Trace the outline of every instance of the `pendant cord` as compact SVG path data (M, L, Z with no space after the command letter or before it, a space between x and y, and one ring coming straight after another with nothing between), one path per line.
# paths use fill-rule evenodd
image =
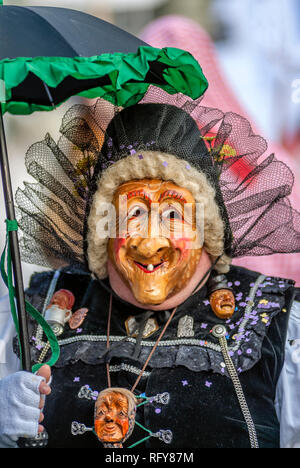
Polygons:
M176 312L177 308L175 307L172 312L159 336L150 353L146 361L145 362L143 367L130 391L133 393L137 386L147 366L157 347L159 343L163 337L170 323ZM107 352L110 348L110 331L112 312L112 293L110 296L109 307L107 327ZM109 361L108 363L107 361L106 366L107 378L108 388L111 388L110 367Z
M137 379L135 383L131 389L132 394L133 393L139 382L150 360L158 345L166 331L166 330L170 323L177 309L177 307L175 307L172 312L161 333L158 338L149 355Z
M217 263L221 257L221 255L217 257L211 266L206 272L199 282L198 282L197 286L196 286L191 294L191 296L195 294L198 290L200 286L203 282L207 280L208 277L211 273Z
M110 348L110 327L111 323L112 307L112 294L110 295L109 310L108 316L107 331L107 352ZM109 389L111 387L110 368L109 362L106 363L107 381Z
M150 353L136 381L131 390L132 394L137 386L141 378L143 373L147 366L151 358L163 336L177 309L177 307L175 307L172 312L163 329L155 344ZM110 348L110 330L112 311L112 306L113 292L111 288L110 291L110 297L108 318L107 329L107 338L106 355ZM207 277L211 272L214 267L220 258L220 255L214 262L211 266L206 272L194 290L191 295L195 294L195 293L201 284ZM111 388L110 365L107 361L106 366L107 379L108 387ZM109 290L109 288L105 289Z

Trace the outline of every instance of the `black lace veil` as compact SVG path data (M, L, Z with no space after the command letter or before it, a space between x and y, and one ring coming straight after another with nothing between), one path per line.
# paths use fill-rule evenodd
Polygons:
M57 143L47 133L43 141L33 144L27 152L25 162L28 173L35 178L36 183L24 182L24 188L17 191L16 198L18 223L23 232L20 242L23 261L53 268L68 264L81 267L85 265L84 246L86 218L98 178L105 169L120 159L147 149L163 151L182 158L200 171L204 172L216 191L216 199L224 225L225 252L232 257L267 255L278 253L300 252L300 214L292 208L289 199L294 181L292 171L272 154L266 154L267 144L263 138L254 134L248 121L239 115L202 106L202 98L194 101L180 94L171 96L153 85L139 104L123 110L99 99L94 105L74 105L64 115L60 129L61 135Z

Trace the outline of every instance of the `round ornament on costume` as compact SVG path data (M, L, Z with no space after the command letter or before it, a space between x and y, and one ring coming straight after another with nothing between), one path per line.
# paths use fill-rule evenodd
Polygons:
M74 312L69 321L69 327L74 330L75 329L77 329L84 321L88 312L88 309L86 308L80 308Z

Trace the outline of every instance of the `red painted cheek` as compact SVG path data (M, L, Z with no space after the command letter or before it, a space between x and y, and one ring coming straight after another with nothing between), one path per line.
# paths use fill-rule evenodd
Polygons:
M125 436L128 431L129 427L129 423L128 419L122 420L124 419L120 420L118 419L116 422L121 429L123 437Z
M99 420L95 420L94 423L94 428L97 435L100 439L101 439L103 431L104 426L104 422Z
M190 250L189 245L190 247L190 239L184 238L170 238L172 245L175 249L180 250L182 259L186 259L189 255Z
M114 240L114 244L113 246L115 259L118 261L119 259L119 252L121 248L125 245L126 241L126 239L124 238L117 238Z

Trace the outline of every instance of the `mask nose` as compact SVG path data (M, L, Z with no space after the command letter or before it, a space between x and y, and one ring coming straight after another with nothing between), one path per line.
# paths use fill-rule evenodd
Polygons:
M105 419L106 423L114 422L115 420L115 415L113 410L109 410L109 412L108 410L105 416Z
M145 258L151 258L157 255L162 255L165 250L169 247L169 243L167 239L163 237L156 237L154 238L136 238L132 240L131 248L132 247L138 256Z

